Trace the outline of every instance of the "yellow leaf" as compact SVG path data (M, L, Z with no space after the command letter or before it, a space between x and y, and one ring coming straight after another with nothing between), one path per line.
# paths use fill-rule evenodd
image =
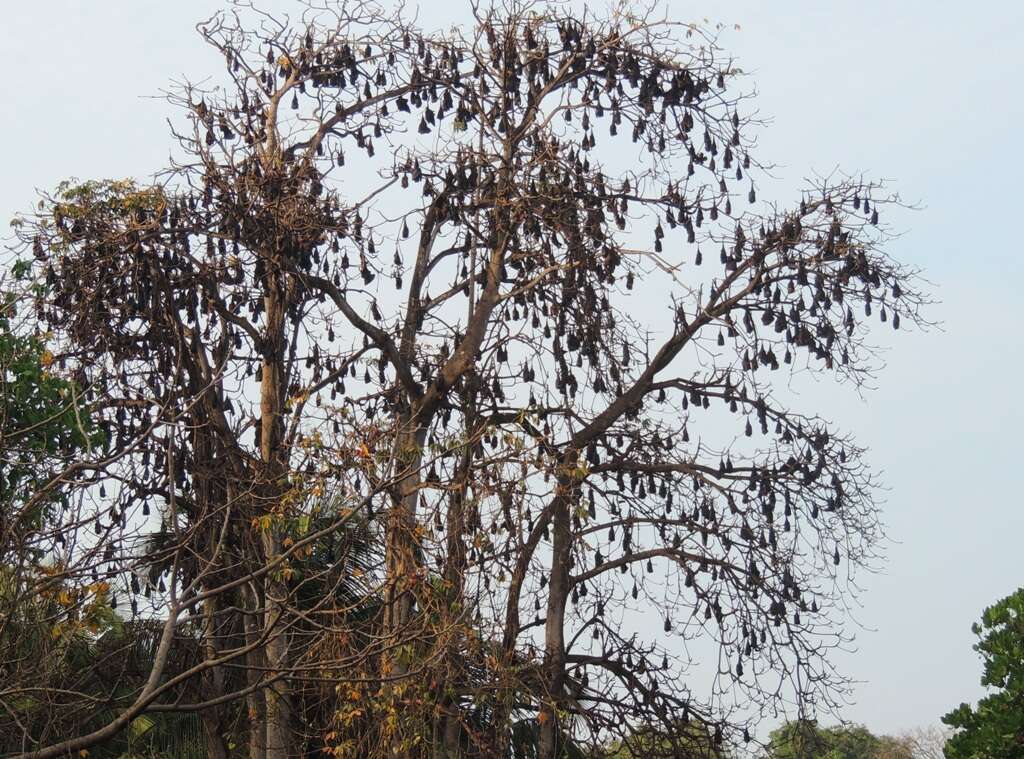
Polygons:
M40 357L40 364L44 367L48 367L52 364L54 360L54 356L50 350L44 350Z

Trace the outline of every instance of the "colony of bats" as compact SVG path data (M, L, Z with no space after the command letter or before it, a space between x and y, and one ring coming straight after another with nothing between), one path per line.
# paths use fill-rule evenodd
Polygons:
M217 88L182 87L170 99L188 115L177 126L175 160L151 187L102 182L61 188L21 234L45 288L36 300L37 317L55 337L57 365L79 383L105 438L105 449L71 478L87 503L74 516L92 535L68 548L66 521L36 539L68 557L68 582L110 577L120 614L142 614L150 605L180 621L175 646L219 675L199 675L141 704L210 701L202 717L240 734L251 752L281 757L326 740L356 755L492 756L507 749L518 724L536 724L540 756L551 757L561 740L607 741L641 722L666 731L666 755L692 744L694 719L714 742L750 739L746 721L792 698L828 706L843 684L826 654L840 642L847 573L873 559L881 532L864 451L817 416L798 413L772 394L797 371L819 372L859 385L873 368L865 325L920 322L915 276L880 251L879 213L891 199L871 183L823 180L781 211L758 201L752 103L707 31L648 19L574 17L561 9L514 3L479 16L464 33L428 33L367 6L329 6L295 27L264 16L218 15L199 28L227 65ZM716 641L721 670L710 693L689 687L680 638ZM361 712L342 721L338 682L359 692ZM249 710L249 727L232 722L231 693ZM748 707L730 712L724 692L741 692ZM396 726L381 718L391 707L405 715Z

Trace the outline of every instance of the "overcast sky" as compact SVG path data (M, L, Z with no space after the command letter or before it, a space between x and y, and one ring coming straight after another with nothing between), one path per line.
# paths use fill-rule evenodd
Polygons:
M923 268L941 302L927 314L943 326L927 334L884 333L888 364L864 399L829 384L813 397L819 411L858 435L887 484L885 517L893 539L885 572L864 579L857 652L842 656L842 669L861 683L845 716L884 733L936 722L946 710L980 695L980 667L969 626L986 606L1024 584L1024 515L1019 496L1020 452L1024 253L1019 242L1024 108L1024 3L1018 1L862 0L846 3L805 0L671 0L671 12L682 21L708 19L729 25L723 40L758 91L758 108L773 121L760 132L758 158L777 164L777 182L760 190L762 197L785 198L807 176L836 169L890 179L903 198L922 207L891 219L904 234L889 249L896 258ZM166 162L168 107L153 95L185 73L195 82L219 70L221 60L199 42L192 26L221 6L208 0L171 2L38 0L32 3L7 2L0 27L3 177L0 183L0 217L5 221L34 202L34 188L51 187L63 178L146 177ZM467 2L431 2L422 18L439 27L464 20ZM273 0L262 7L294 8L287 0Z

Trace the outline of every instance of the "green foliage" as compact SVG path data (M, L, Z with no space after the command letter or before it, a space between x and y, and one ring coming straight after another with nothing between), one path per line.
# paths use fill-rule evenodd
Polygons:
M984 667L980 684L996 691L979 701L976 708L964 703L943 717L941 721L958 732L948 740L945 749L947 759L1019 759L1024 756L1024 587L983 611L981 624L974 623L972 630L981 640L973 647L983 657Z
M207 756L200 721L194 714L161 713L156 715L144 715L134 719L126 733L89 753L93 759L179 759L203 759Z
M54 466L78 451L99 443L99 436L82 404L79 391L73 382L52 372L53 357L39 336L17 334L12 325L17 302L11 297L0 293L0 463L0 507L6 511L29 501L32 495L39 492L52 476ZM21 527L38 528L48 507L64 498L60 490L50 489L47 499L41 499L31 513L19 515Z
M825 731L819 728L815 720L798 720L785 724L771 733L769 739L769 756L773 759L797 759L801 757L813 757L826 756L829 749L828 737Z
M140 211L159 215L166 206L166 198L162 189L158 187L139 187L132 179L118 180L92 180L81 183L66 180L57 187L57 200L52 209L52 220L66 242L80 239L86 232L89 225L104 222L121 225L134 219Z
M856 725L822 728L813 720L797 720L786 724L771 733L768 752L769 759L912 759L912 751L904 741L886 736L876 736L865 727Z
M0 566L0 674L0 680L18 695L7 706L17 720L16 725L30 735L66 725L63 714L55 721L53 709L62 706L62 695L71 691L94 693L98 699L114 698L108 682L99 683L88 675L91 665L99 658L98 647L124 638L124 623L109 607L105 582L83 587L64 581L57 566L29 572L7 565ZM9 734L0 734L0 756L20 745L22 736L12 729ZM92 715L97 726L101 715ZM32 600L19 602L20 597Z

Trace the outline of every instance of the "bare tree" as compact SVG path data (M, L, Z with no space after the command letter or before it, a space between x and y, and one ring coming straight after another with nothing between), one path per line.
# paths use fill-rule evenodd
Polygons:
M914 759L944 759L945 755L944 751L945 745L952 733L949 729L941 726L933 725L928 727L918 728L902 733L899 737L909 745Z
M885 256L878 212L895 201L878 184L823 178L785 209L757 203L752 112L712 32L647 14L576 15L561 6L512 1L475 14L472 28L429 34L368 4L309 4L297 25L238 5L198 26L227 64L219 87L184 85L168 96L189 118L175 130L178 158L152 186L106 182L62 186L19 231L42 283L37 315L60 346L57 361L81 381L110 448L79 493L96 531L77 554L128 586L141 574L164 589L152 596L162 628L151 671L105 726L52 743L27 733L28 756L56 757L107 740L143 713L189 711L203 716L211 756L227 756L226 711L245 702L245 746L253 759L277 759L324 747L342 756L496 756L532 741L540 758L630 735L639 723L656 730L665 756L683 755L699 722L717 744L749 738L750 720L788 699L828 707L844 684L826 656L842 639L843 605L854 569L872 561L881 532L864 450L816 415L786 405L772 378L813 371L859 387L873 368L866 317L892 325L921 323L916 275ZM690 691L678 640L714 640L721 654L715 694ZM381 562L353 571L348 547L357 528L381 545ZM730 713L719 695L738 692L747 706Z

